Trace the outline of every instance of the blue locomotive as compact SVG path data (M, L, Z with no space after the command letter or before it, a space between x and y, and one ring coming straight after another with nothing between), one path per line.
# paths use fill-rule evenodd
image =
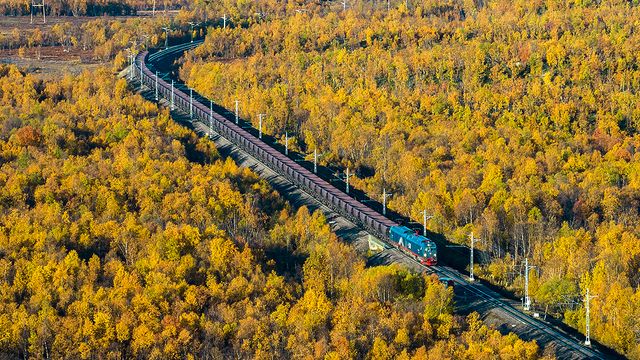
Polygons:
M391 226L389 229L389 238L399 246L402 250L410 252L415 257L424 265L432 266L437 264L437 245L431 240L418 234L412 230L404 226Z

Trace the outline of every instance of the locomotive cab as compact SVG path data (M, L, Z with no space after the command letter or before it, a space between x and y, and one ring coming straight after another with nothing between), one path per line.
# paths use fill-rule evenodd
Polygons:
M438 264L437 263L437 248L434 242L428 239L427 238L424 242L424 251L423 256L425 260L424 262L425 264L430 266Z
M436 245L432 240L420 235L408 228L403 226L394 226L389 229L389 236L390 240L397 244L402 251L410 253L419 260L422 264L430 266L437 264L437 249Z

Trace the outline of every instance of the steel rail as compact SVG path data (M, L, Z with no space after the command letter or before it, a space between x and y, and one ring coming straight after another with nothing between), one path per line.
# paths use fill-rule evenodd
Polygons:
M194 120L202 122L206 126L212 125L213 129L235 145L241 148L266 164L270 164L273 169L293 183L318 198L321 202L379 237L384 238L390 226L397 226L397 224L335 188L327 182L291 159L268 145L232 121L217 113L212 111L197 99L201 96L196 96L192 99L186 94L182 85L173 87L173 91L163 76L157 78L158 94L166 99L173 93L174 106L188 113L191 107ZM157 54L149 55L146 51L137 55L134 64L134 75L140 80L141 84L154 89L156 80L155 75L146 65L147 58L153 58L156 62L164 56L173 55L197 45L199 43L188 43L161 51L162 56Z
M469 283L457 270L442 266L431 269L435 272L451 278L464 285L466 289L483 299L491 302L495 302L503 310L517 320L524 324L548 335L569 349L580 353L589 359L599 359L604 358L604 355L594 349L582 346L582 344L567 338L570 335L562 333L552 327L547 326L539 320L535 319L516 309L509 303L479 288L477 284Z
M399 248L396 244L389 241L386 233L390 226L397 226L398 224L342 192L293 160L265 143L233 121L218 113L210 110L208 106L202 104L200 99L207 99L194 91L193 104L193 121L198 121L215 131L230 142L245 151L329 208L377 236L391 247ZM467 281L461 272L444 266L426 267L404 251L400 251L405 257L438 274L450 277L480 298L494 303L515 319L535 330L543 332L572 351L577 352L589 359L605 358L599 351L583 346L574 338L568 334L564 334L521 312L505 301L480 289L478 284ZM134 73L142 85L154 89L156 80L155 75L149 68L154 63L188 50L202 44L201 40L193 43L180 44L152 54L145 52L136 55L133 67ZM185 85L178 81L174 83L173 95L176 108L189 114L189 95L184 92L189 90ZM168 82L171 78L166 74L158 74L157 83L159 95L170 102L171 86Z

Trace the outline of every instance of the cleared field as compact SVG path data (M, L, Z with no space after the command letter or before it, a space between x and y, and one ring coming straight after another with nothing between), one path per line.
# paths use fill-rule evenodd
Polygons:
M42 31L50 30L55 25L61 23L66 23L81 24L89 21L93 21L98 19L113 20L124 20L136 18L137 16L99 17L47 17L46 24L43 24L41 14L38 16L34 16L32 24L29 16L0 16L0 34L4 34L11 33L16 28L22 31L32 31L38 28Z
M46 25L42 20L42 16L34 16L32 24L30 16L0 16L0 63L12 63L31 72L54 76L65 73L80 73L86 69L90 69L108 62L105 56L99 57L95 55L95 46L59 46L57 40L50 41L51 37L55 38L54 27L61 24L70 24L72 28L77 29L85 23L102 20L110 22L119 21L125 21L138 18L151 18L151 11L141 12L136 16L77 17L47 17ZM177 11L156 11L156 18L176 16ZM33 35L35 31L40 31L43 47L32 41Z
M17 55L18 50L6 50L0 51L0 63L5 64L15 64L20 68L28 72L41 75L45 78L54 78L68 73L73 74L79 74L86 70L94 69L100 66L106 65L106 62L90 61L83 61L81 52L73 52L63 53L62 47L51 47L47 48L42 48L42 54L39 60L35 52L36 49L31 49L32 53L28 53L23 58ZM91 57L84 57L86 59Z

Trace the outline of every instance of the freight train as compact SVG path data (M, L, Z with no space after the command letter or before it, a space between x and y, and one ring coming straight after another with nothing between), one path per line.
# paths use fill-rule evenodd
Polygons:
M192 115L193 121L198 121L206 125L249 154L257 159L330 208L382 239L388 239L387 243L402 250L426 265L435 265L437 261L437 249L434 242L389 219L336 188L312 172L252 134L235 122L212 109L210 102L208 106L199 101L197 94L191 90L187 91L182 84L168 83L157 71L156 64L166 61L195 46L202 41L192 43L182 44L151 54L145 51L137 55L131 69L133 76L138 78L142 85L155 92L156 99L164 98L174 107Z
M389 239L395 243L402 250L412 256L425 265L432 266L437 264L437 245L431 240L418 234L412 230L404 226L393 226L389 228Z

